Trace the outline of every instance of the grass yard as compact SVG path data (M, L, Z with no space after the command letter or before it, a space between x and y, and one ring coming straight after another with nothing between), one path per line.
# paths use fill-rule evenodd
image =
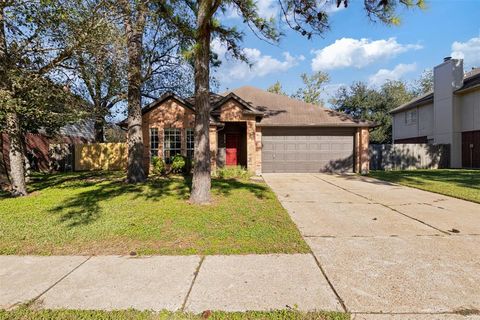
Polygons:
M126 311L90 311L68 310L38 310L36 311L25 308L21 308L11 311L4 311L0 310L0 320L6 319L13 320L74 320L79 319L88 320L92 319L113 320L196 320L204 319L221 320L246 320L253 319L276 320L349 320L351 318L348 314L337 312L315 312L305 313L294 311L249 312L241 313L212 312L210 315L197 315L186 313L159 312L157 313L146 311L124 310Z
M421 170L399 171L372 171L369 176L383 180L396 183L407 186L437 193L462 199L474 202L480 203L480 170L443 169L436 170Z
M134 252L141 255L157 254L168 255L211 254L288 253L304 253L310 251L296 227L273 193L266 184L247 180L231 180L214 179L212 187L213 203L208 206L192 205L188 203L190 181L181 176L152 179L145 184L129 185L123 183L124 175L120 173L89 172L49 175L36 175L30 185L30 195L22 198L9 198L6 194L0 195L0 254L37 255L95 255L116 254L125 255Z

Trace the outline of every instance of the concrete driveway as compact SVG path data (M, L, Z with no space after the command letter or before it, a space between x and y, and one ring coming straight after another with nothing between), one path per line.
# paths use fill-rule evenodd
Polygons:
M356 319L458 319L460 314L470 314L469 319L480 319L480 205L436 194L355 175L301 174L265 174L264 178L276 193L283 206L288 210L313 252L338 298L343 302L347 311L354 313Z

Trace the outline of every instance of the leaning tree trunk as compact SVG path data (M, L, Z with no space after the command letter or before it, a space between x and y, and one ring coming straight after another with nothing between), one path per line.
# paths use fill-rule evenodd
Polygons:
M192 189L190 199L191 203L202 204L209 203L210 199L211 177L211 163L209 133L210 104L209 97L209 72L211 32L210 19L211 1L202 1L199 6L197 21L197 39L195 57L195 106L196 110L194 134L195 138L195 143L194 160L195 164L193 172Z
M144 150L142 126L141 95L142 73L141 75L142 60L142 52L143 32L145 21L145 12L142 4L138 4L137 19L132 19L131 16L125 20L127 40L129 65L128 66L128 157L127 182L132 183L144 182L146 179L146 173L144 167Z
M15 110L9 110L6 116L6 129L9 140L10 178L12 189L12 194L15 196L23 196L27 194L25 177L24 156L22 139L20 127L20 120ZM5 34L4 11L6 4L3 0L0 4L0 90L10 91L10 87L6 70L9 66L6 39Z

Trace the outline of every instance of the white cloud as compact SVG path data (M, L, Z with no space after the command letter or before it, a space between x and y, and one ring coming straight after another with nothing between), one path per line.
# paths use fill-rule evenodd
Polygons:
M391 58L396 56L401 53L411 50L417 50L422 48L422 45L412 44L399 44L393 36L392 38L373 41L365 38L360 39L346 38L342 38L337 40L332 44L322 49L314 51L315 56L312 60L311 65L313 71L337 69L351 67L362 68L373 63L378 60Z
M480 37L475 37L477 38L472 38L465 42L459 42L455 41L452 45L452 50L451 57L458 59L464 59L466 65L473 66L480 66Z
M275 19L278 15L280 8L279 8L277 0L259 0L256 2L257 6L257 11L260 17L266 18L268 19L274 17Z
M257 7L257 11L260 17L268 19L273 17L274 18L278 18L281 12L281 8L279 5L277 0L257 0L256 3ZM343 4L338 7L337 8L336 1L332 0L320 0L319 4L319 8L322 8L327 14L331 15L337 12L345 9ZM230 19L236 19L240 18L240 16L235 6L236 5L229 5L224 15L225 18ZM283 13L281 17L281 19L284 19Z
M382 69L378 70L378 72L373 75L369 77L369 83L374 86L380 86L388 80L393 80L391 81L399 80L406 74L415 71L418 66L414 63L410 64L399 64L392 69L391 70L387 69Z
M280 10L277 0L257 0L256 2L257 8L257 12L260 17L268 19L272 18L276 18L279 14ZM236 19L240 18L236 5L229 5L225 13L224 12L224 17L228 19Z
M251 67L245 63L231 58L227 59L226 55L227 51L226 47L217 39L212 40L212 51L218 54L219 58L222 62L216 73L217 78L221 82L229 83L235 80L249 80L255 78L277 73L284 72L297 65L306 58L302 55L298 56L293 56L288 52L283 52L283 59L278 59L269 55L265 55L259 50L255 48L244 48L243 51L248 60L252 65Z

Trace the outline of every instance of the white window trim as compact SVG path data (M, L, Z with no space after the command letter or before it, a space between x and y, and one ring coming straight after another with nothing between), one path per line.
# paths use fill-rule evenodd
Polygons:
M194 129L192 128L189 128L185 129L185 147L187 158L190 150L192 155L191 158L193 158L194 148L195 148L194 139ZM193 139L191 142L192 146L190 149L189 144L189 138L188 140L189 134L191 134Z
M152 128L149 128L149 134L150 152L150 158L151 160L154 156L158 156L159 147L160 143L159 134L159 129L154 127L150 127ZM152 148L153 144L153 138L152 140L153 135L152 133L155 129L156 135L156 144L157 144L156 148ZM155 153L153 152L156 151Z
M172 151L175 151L174 154L181 154L181 147L182 149L181 143L182 145L181 129L177 128L164 128L163 131L163 159L165 162L169 162L171 157L173 157L172 155ZM171 136L176 137L178 132L178 141L175 138L175 142L179 142L180 146L177 148L171 148L171 144L167 146L167 141L166 136L167 138L166 132L168 131L169 132L168 136ZM170 154L170 157L165 156L168 150ZM170 133L175 131L175 134Z

